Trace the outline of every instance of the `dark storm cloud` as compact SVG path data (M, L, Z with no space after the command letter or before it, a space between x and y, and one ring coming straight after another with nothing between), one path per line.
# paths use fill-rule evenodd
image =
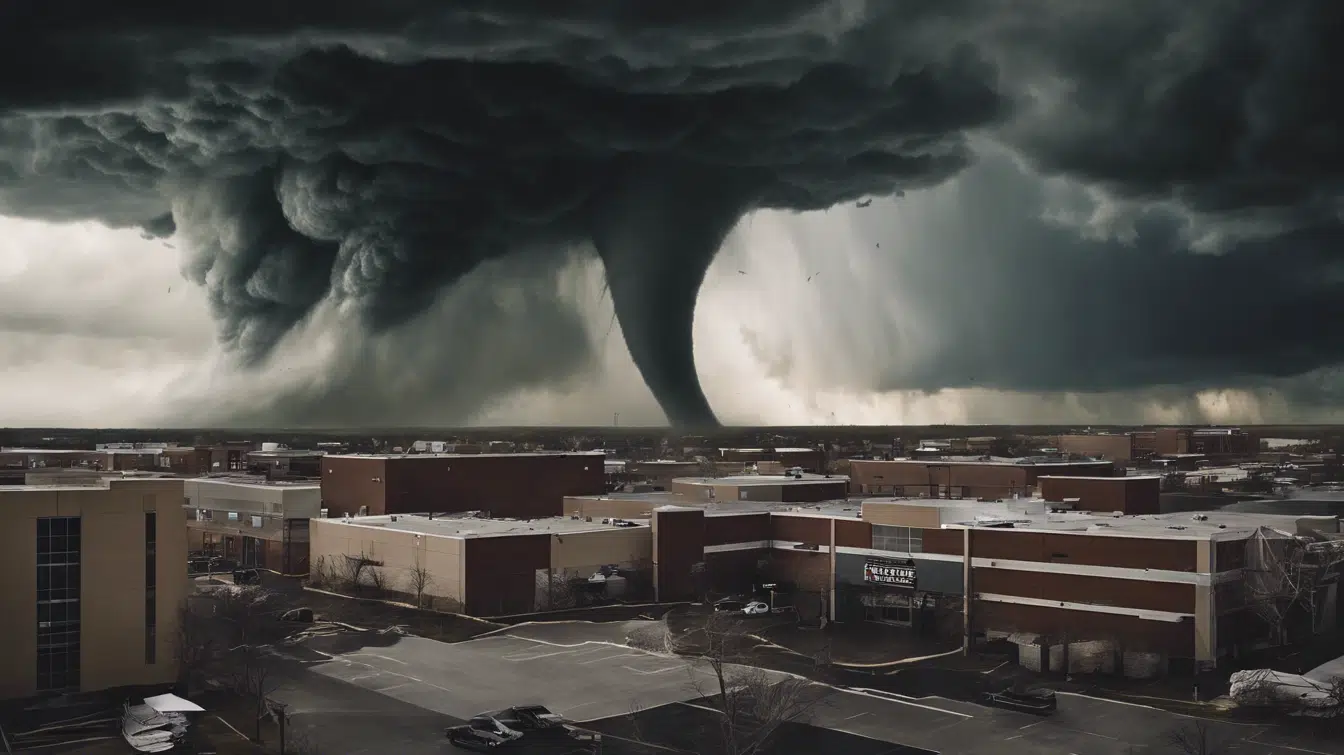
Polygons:
M1136 235L1180 279L1198 280L1202 262L1185 258L1196 232L1258 242L1221 268L1232 276L1275 276L1275 254L1290 251L1301 270L1323 270L1338 236L1340 147L1333 93L1341 75L1325 44L1338 4L1137 1L1099 10L1097 4L1059 1L779 0L661 3L586 2L349 2L105 3L50 0L6 4L0 12L0 65L32 74L8 78L0 93L0 211L56 219L88 217L161 235L177 230L191 242L188 275L205 286L227 342L257 360L328 296L379 331L407 322L430 307L439 293L485 262L518 253L563 253L592 242L606 265L613 302L634 361L672 421L712 423L692 360L691 327L696 293L721 240L743 214L753 208L821 209L846 200L937 185L970 163L965 134L979 130L1016 147L1037 169L1101 187L1118 201L1165 202L1163 226ZM1075 375L1073 383L1118 384L1169 369L1225 367L1262 341L1207 337L1185 360L1155 314L1112 342L1147 367ZM1152 303L1176 293L1172 283L1149 280L1118 257L1105 280ZM1273 371L1305 369L1334 343L1305 338ZM1333 317L1331 290L1311 290L1274 322L1309 313ZM1032 382L1009 365L995 367L1004 384ZM1175 303L1169 314L1194 318L1201 306ZM1031 249L995 251L1038 265Z
M226 339L252 358L261 357L329 292L363 314L375 330L397 325L424 310L439 291L484 261L526 248L563 249L592 240L609 268L612 297L636 363L674 422L713 422L691 359L690 327L696 292L722 236L751 207L823 208L843 199L937 183L968 163L961 131L995 121L1004 111L991 68L968 47L933 43L916 32L934 4L772 2L631 5L620 3L470 3L392 2L364 11L364 4L243 2L205 8L175 3L138 3L129 8L74 2L25 3L6 8L3 63L44 62L4 92L8 141L9 211L48 217L87 216L160 234L175 226L193 242L190 276L207 287Z

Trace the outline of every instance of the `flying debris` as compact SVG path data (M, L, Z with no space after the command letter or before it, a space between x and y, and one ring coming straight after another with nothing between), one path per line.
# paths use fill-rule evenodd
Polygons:
M872 199L871 198L856 202L855 207L860 209L868 207L872 203Z
M741 275L745 275L747 274L746 272L742 270L738 270L737 272Z

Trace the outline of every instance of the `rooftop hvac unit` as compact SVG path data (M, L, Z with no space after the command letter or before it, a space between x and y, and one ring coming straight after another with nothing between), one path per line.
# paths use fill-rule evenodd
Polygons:
M319 518L324 519L328 518L328 508L321 508L319 512Z

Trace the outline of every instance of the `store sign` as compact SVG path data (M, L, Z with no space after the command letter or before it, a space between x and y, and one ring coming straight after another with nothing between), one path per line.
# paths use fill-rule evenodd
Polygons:
M902 564L889 561L870 560L865 562L864 571L864 580L870 583L913 588L916 584L916 567L911 564Z

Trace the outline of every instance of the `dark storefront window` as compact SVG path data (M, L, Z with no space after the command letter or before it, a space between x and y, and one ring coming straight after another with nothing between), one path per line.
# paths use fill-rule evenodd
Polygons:
M145 625L146 629L145 644L145 662L152 665L156 663L157 623L156 577L157 569L156 539L157 521L156 513L145 513L145 520Z
M81 522L80 517L50 517L37 519L37 690L41 692L79 689L81 606L80 598Z

